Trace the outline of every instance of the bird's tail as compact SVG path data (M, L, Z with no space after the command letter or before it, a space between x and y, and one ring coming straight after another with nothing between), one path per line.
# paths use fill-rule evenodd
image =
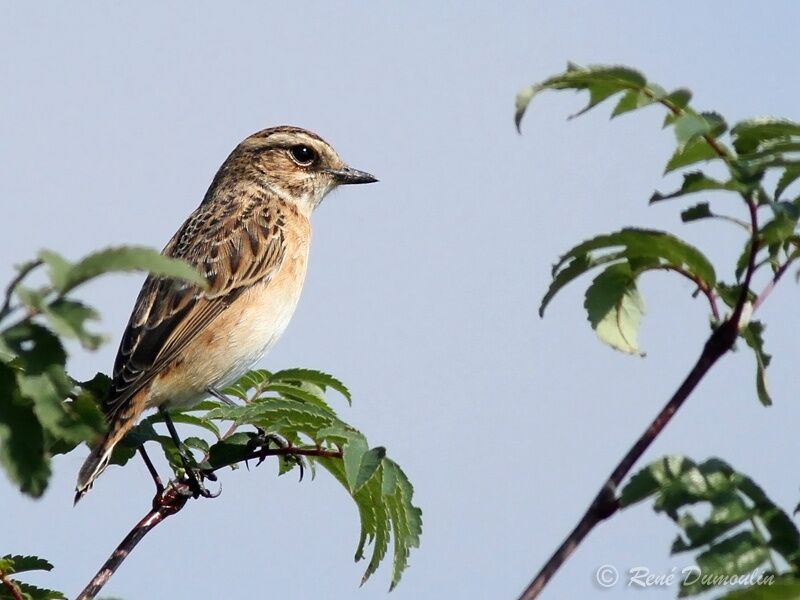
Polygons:
M75 505L91 488L95 480L107 467L114 449L117 444L129 430L133 423L127 419L111 424L111 429L91 452L79 471L74 501Z

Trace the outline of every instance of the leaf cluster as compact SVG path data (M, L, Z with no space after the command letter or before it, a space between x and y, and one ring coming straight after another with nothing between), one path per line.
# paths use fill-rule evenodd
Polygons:
M355 501L361 522L361 533L355 556L356 562L366 558L365 548L371 544L372 550L362 584L372 575L386 555L389 543L393 538L393 564L391 589L397 585L406 566L411 548L418 547L422 524L420 509L413 504L413 488L403 470L388 457L384 447L369 447L366 436L339 418L329 403L326 392L333 389L350 402L350 392L342 382L329 374L309 369L289 369L272 373L265 370L251 371L223 393L240 401L233 406L218 399L207 400L191 410L171 414L173 421L200 428L210 441L200 436L191 436L183 442L197 453L190 457L201 472L211 474L225 467L237 468L239 464L254 461L257 465L270 455L280 456L278 474L282 475L297 469L302 473L308 467L314 474L318 465L334 476ZM123 465L132 458L138 445L148 441L158 442L178 477L182 475L183 465L171 439L157 432L154 426L163 419L157 414L142 421L115 450L111 463ZM221 424L229 425L223 434Z
M754 274L765 268L776 280L800 255L798 220L800 216L800 196L787 196L787 192L800 176L800 123L778 118L755 118L742 121L729 128L724 118L714 111L698 111L691 105L692 93L684 87L669 91L634 70L623 66L596 66L585 68L570 63L566 71L525 89L517 96L515 120L518 128L531 100L542 91L567 89L589 92L589 103L572 117L580 115L613 98L617 99L611 114L612 118L651 106L659 106L666 110L663 126L673 130L677 147L665 165L665 173L683 170L683 184L670 193L655 192L650 199L651 203L682 198L699 192L716 191L728 192L728 198L719 201L726 211L717 213L706 200L681 211L683 223L715 218L734 225L743 232L743 246L731 281L720 280L711 262L702 251L673 234L661 231L629 228L597 236L574 246L559 258L552 270L552 281L540 305L540 315L564 286L593 269L603 268L586 289L584 304L590 325L603 342L618 350L642 355L637 337L645 304L637 285L642 274L656 270L668 271L689 279L708 303L712 328L723 322L725 309L749 316L748 311L761 301L749 291ZM756 390L761 403L771 404L765 373L771 358L763 349L764 323L742 318L740 335L754 354L756 366ZM721 180L696 167L699 163L721 165L728 176ZM774 189L767 191L765 183L770 172L776 172ZM745 214L739 217L727 213L738 208Z
M761 578L761 584L730 592L723 597L729 600L754 600L762 598L764 593L772 593L769 598L795 598L800 596L800 533L789 515L777 506L754 481L719 459L710 459L698 464L683 456L675 455L661 458L635 474L621 492L620 503L623 508L651 498L655 512L666 514L681 530L671 546L671 554L695 552L696 575L688 576L681 582L679 597L695 596L714 588L723 589L738 577L757 572Z
M94 351L103 341L103 337L89 330L89 323L99 318L96 310L71 295L77 287L104 273L138 271L179 278L198 285L206 285L201 276L187 264L145 248L110 248L89 255L75 263L52 251L43 250L37 259L17 267L18 274L6 290L0 313L0 450L0 463L11 481L25 494L38 498L45 491L51 474L50 460L53 455L69 452L82 442L91 441L103 430L103 418L98 406L106 378L99 374L89 382L79 382L69 376L66 369L67 353L63 339L74 339L84 348ZM27 285L28 276L41 267L47 267L47 281L39 286Z
M111 248L72 262L54 252L42 251L36 260L19 266L0 306L0 464L8 477L23 493L36 498L44 493L51 475L52 456L69 452L84 442L93 443L106 427L100 406L111 381L101 372L89 381L77 381L68 375L66 340L72 340L87 350L95 350L105 339L88 328L99 316L93 308L73 296L76 288L105 273L135 271L184 280L188 285L206 286L205 280L189 265L144 248ZM223 468L261 463L270 456L278 457L279 474L321 467L340 482L354 500L362 524L355 559L365 559L368 545L372 547L363 581L375 571L393 542L392 588L397 585L407 565L411 548L418 547L421 530L421 510L413 504L413 488L405 474L382 447L370 447L362 433L339 418L326 397L333 390L350 402L352 397L346 386L333 376L309 369L289 369L277 372L251 371L224 392L230 399L209 399L190 411L175 413L172 420L197 428L198 433L184 440L194 467L207 478L216 479L215 472ZM185 477L183 461L171 438L157 431L162 418L158 413L140 422L115 449L111 463L123 466L143 443L154 442L160 445L177 478ZM0 573L6 575L51 565L19 556L0 559ZM58 593L39 590L26 584L13 584L34 599L64 597ZM47 271L43 283L32 286L29 282L40 268ZM7 585L0 598L11 594Z
M532 99L543 90L571 90L588 92L589 101L576 117L615 97L612 118L654 105L666 110L663 126L673 131L676 147L665 166L664 173L682 172L682 185L669 193L653 192L649 203L676 201L703 192L724 192L713 203L705 201L683 208L679 216L684 224L713 218L734 227L742 233L742 248L725 282L703 251L671 233L631 227L598 235L571 247L553 266L552 279L539 307L540 316L563 287L592 270L600 271L586 288L584 304L590 325L603 342L620 351L642 355L637 336L645 306L638 285L641 275L658 270L673 273L692 282L695 293L707 301L712 334L697 364L715 351L711 342L731 333L715 359L728 351L737 335L754 354L756 395L764 406L772 403L765 374L772 358L764 349L764 323L752 317L780 279L800 255L800 195L790 190L800 177L800 123L778 118L752 118L729 126L723 117L714 111L698 111L691 105L692 93L684 88L669 91L632 69L620 66L594 66L586 68L570 64L564 72L524 89L517 97L515 121L518 127ZM672 546L672 552L699 552L695 558L701 577L683 583L678 595L688 596L723 587L735 577L764 568L773 579L767 587L756 582L727 594L726 599L800 598L800 535L793 521L750 479L716 458L697 464L681 456L670 456L654 463L632 477L621 493L618 505L624 507L652 498L656 511L666 513L682 530ZM655 422L631 450L638 458L663 425ZM678 391L659 416L667 420L685 398ZM758 276L767 281L760 293L751 291ZM627 472L629 454L621 464L618 483ZM708 506L707 518L692 509L696 504ZM709 174L711 168L726 174L723 178Z

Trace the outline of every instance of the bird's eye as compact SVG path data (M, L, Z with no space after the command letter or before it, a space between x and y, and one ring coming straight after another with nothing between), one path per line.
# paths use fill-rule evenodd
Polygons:
M292 157L298 164L306 166L312 164L317 157L317 153L310 147L304 144L299 144L291 147L290 152Z

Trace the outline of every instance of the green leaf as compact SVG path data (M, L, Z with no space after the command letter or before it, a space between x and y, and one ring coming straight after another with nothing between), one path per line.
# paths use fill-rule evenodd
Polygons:
M390 535L394 540L394 554L391 589L397 585L407 565L411 548L419 547L422 522L420 509L413 504L413 488L402 470L392 461L387 458L383 458L378 469L356 493L352 495L358 507L361 524L361 534L355 556L356 561L364 560L366 546L371 543L374 548L361 583L366 581L375 571L387 552ZM329 458L313 459L331 473L346 489L350 491L345 472L343 461Z
M352 404L351 394L349 390L340 380L329 374L320 371L309 369L287 369L274 373L272 377L272 381L305 382L313 383L324 388L330 388L340 393L347 400L348 404Z
M740 192L744 190L740 184L733 180L722 182L706 176L702 171L696 171L684 175L684 180L680 189L668 194L662 194L658 191L654 192L649 201L650 204L661 201L672 199L693 193L716 190L723 191L735 191Z
M789 216L785 212L781 212L776 215L774 219L762 227L759 233L759 238L764 245L781 244L793 235L798 220Z
M792 600L800 597L800 581L791 578L783 579L771 579L768 582L766 575L764 581L743 589L737 589L726 594L718 599L721 600Z
M159 276L176 278L207 289L208 284L204 277L193 267L182 260L167 257L152 249L140 247L114 247L90 254L73 265L66 273L57 287L62 295L79 285L104 273L140 271Z
M616 93L630 90L643 89L646 84L645 78L635 70L619 66L592 66L585 68L570 64L566 72L550 78L538 84L528 86L519 93L516 99L515 123L518 128L530 102L540 92L548 89L555 90L571 89L589 91L590 99L586 107L576 114L582 114Z
M678 147L668 162L664 172L668 173L680 168L704 161L708 161L720 159L719 155L708 143L703 137L692 140L685 144Z
M793 567L796 572L800 565L800 533L793 521L786 513L772 502L761 488L751 479L741 474L737 474L738 489L749 498L753 504L757 515L770 537L769 546L781 555L786 562Z
M197 416L184 412L170 412L170 416L173 422L192 425L202 428L212 433L219 440L221 436L218 426L211 420L202 416ZM156 413L145 419L152 424L164 422L164 417L160 413ZM196 410L194 407L192 410Z
M45 448L44 432L34 412L30 401L23 398L18 390L14 370L0 362L0 462L10 480L24 493L33 497L40 497L46 488L50 477L50 460Z
M611 117L613 118L621 115L647 106L656 102L655 98L641 90L627 90L622 96L615 108L613 109Z
M594 279L591 285L587 288L584 305L591 325L601 340L617 350L633 354L640 354L637 338L641 317L644 312L644 303L636 287L634 274L628 264L622 263L610 266Z
M763 332L765 327L761 321L750 321L746 327L741 330L740 334L744 339L748 346L753 350L756 361L756 387L759 400L765 406L770 406L772 401L768 391L766 376L766 370L771 361L771 356L764 351Z
M696 466L694 462L682 456L675 455L664 457L652 463L632 476L628 483L624 487L620 496L620 506L624 508L639 502L678 482L681 476Z
M711 212L709 203L705 202L693 206L682 211L680 215L683 222L691 222L697 220L713 217L715 215Z
M257 434L252 432L236 432L225 439L217 442L209 447L208 462L211 467L215 469L228 465L243 461L257 446Z
M66 600L66 596L62 593L57 591L41 588L24 582L14 581L22 593L22 597L26 600ZM14 600L14 598L10 593L6 594L7 588L0 586L0 600Z
M781 194L793 183L800 177L800 165L795 165L793 166L786 167L776 186L774 194L774 198L776 201L780 199Z
M727 129L727 125L722 117L718 114L709 112L703 113L696 113L689 111L676 117L672 122L679 147L683 147L703 136L707 136L716 137L722 134Z
M353 439L345 446L343 456L346 477L351 493L357 493L366 482L374 475L386 453L385 449L381 447L368 449L366 440L362 436Z
M68 279L68 273L72 267L72 263L59 254L54 251L44 249L40 251L38 257L41 260L47 265L50 279L55 289L62 289L65 285Z
M696 560L700 572L705 576L725 576L742 575L752 571L766 562L769 557L769 552L755 533L751 531L743 531L712 545L708 550L698 555ZM682 582L680 592L681 597L701 593L714 585L705 584L699 579L686 585Z
M61 336L78 338L83 347L92 350L97 349L104 340L103 336L92 333L86 330L86 322L92 320L98 320L99 316L96 310L80 302L64 299L58 299L50 304L42 306L42 311L54 331Z
M13 562L13 568L10 570L2 569L6 574L14 573L20 573L30 571L52 571L53 565L47 560L34 556L12 555L8 554L2 557L2 560L7 560Z
M25 321L2 333L2 339L5 344L13 353L19 357L21 366L27 374L33 375L47 372L53 365L64 366L66 362L66 353L58 337L46 328L29 321Z
M553 280L540 305L539 314L543 315L545 309L557 292L568 283L595 266L623 260L635 264L633 270L638 272L642 264L646 264L647 268L674 267L690 273L712 288L716 282L716 275L710 261L697 249L676 237L662 231L628 228L614 233L598 236L575 246L562 256L553 268Z
M18 385L21 394L32 401L34 412L45 430L57 440L63 440L67 443L75 444L93 439L95 435L95 430L87 426L78 416L66 410L72 406L64 402L64 398L71 388L70 382L62 367L54 366L44 373L35 375L28 375L23 372L17 372Z
M736 124L731 131L734 147L739 154L746 154L754 151L764 142L770 140L800 136L800 124L789 120L770 117L760 117L743 121Z

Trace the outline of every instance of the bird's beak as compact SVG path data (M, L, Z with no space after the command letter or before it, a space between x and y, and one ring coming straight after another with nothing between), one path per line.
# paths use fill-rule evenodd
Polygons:
M379 180L371 174L348 167L345 167L341 169L329 169L328 171L333 177L336 183L345 185L348 184L360 184L377 182Z

